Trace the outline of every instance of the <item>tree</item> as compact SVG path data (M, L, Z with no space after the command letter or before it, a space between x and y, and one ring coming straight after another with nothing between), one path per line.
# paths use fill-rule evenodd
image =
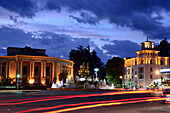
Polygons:
M109 84L113 83L117 85L117 84L121 84L121 79L119 77L123 75L123 60L121 58L117 57L113 57L113 58L108 60L105 66L106 70L106 74L107 72L106 76L108 83L111 83Z
M161 51L157 54L159 54L159 56L170 56L170 51L169 53L170 47L170 43L168 43L167 38L164 38L160 43L159 45L155 46L155 50Z
M65 84L66 82L66 81L68 73L64 72L63 72L59 74L59 78L60 82L62 79Z
M105 78L105 71L103 63L102 63L100 58L98 57L96 51L94 50L91 54L90 50L90 46L87 46L85 49L83 46L79 45L77 48L77 51L76 49L72 49L70 53L69 52L70 61L71 59L74 63L74 74L75 76L78 75L78 72L80 68L80 65L82 65L84 61L85 64L89 63L89 69L91 77L95 77L92 75L95 75L94 70L94 68L99 68L100 71L98 73L99 76L103 78L103 75Z
M101 60L97 55L96 51L94 50L91 54L90 63L90 67L89 65L90 69L90 72L93 78L94 76L92 75L95 75L94 70L96 68L100 69L99 70L98 73L97 73L100 78L105 78L106 74L104 73L106 73L105 68L103 62L101 62Z

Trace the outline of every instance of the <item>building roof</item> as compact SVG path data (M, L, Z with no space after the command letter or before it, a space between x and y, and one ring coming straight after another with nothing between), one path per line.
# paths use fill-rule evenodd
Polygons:
M8 47L7 50L7 56L24 55L39 56L47 56L45 53L46 49L33 49L30 47L26 46L25 48L12 47Z

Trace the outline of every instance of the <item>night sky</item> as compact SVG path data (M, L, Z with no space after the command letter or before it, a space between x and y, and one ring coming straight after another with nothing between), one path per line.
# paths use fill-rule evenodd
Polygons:
M170 0L0 0L0 56L6 55L6 47L21 47L30 46L33 48L46 49L48 56L61 57L59 58L69 59L69 53L71 49L75 49L78 45L82 45L85 47L90 44L91 50L97 50L97 55L101 58L104 63L109 59L114 56L118 56L122 58L127 57L132 57L136 56L136 51L140 49L140 43L146 40L147 34L150 41L157 43L166 37L170 42Z

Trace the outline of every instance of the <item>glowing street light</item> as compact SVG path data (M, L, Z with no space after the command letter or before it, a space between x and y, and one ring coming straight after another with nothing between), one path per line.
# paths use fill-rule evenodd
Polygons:
M99 68L94 68L94 70L96 74L96 81L98 81L97 75L98 77L97 73L99 70Z
M161 71L157 70L154 72L158 75L161 73L159 72Z
M32 79L29 79L29 84L34 84L34 79L30 78Z
M97 73L99 70L99 68L94 68L95 74L96 72L96 76L97 78Z
M70 76L69 74L68 79L71 79L71 75Z

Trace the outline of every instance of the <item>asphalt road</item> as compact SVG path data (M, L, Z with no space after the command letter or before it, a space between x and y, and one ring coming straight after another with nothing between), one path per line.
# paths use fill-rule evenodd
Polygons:
M53 112L51 113L57 112L78 113L170 113L170 104L163 104L159 97L152 97L154 96L149 93L125 94L108 94L110 93L102 94L92 94L88 95L86 94L82 95L64 96L39 96L41 95L35 96L29 95L25 95L25 93L0 93L0 113L12 113L16 112L20 113L27 112L31 113L36 112L36 113L49 112Z

